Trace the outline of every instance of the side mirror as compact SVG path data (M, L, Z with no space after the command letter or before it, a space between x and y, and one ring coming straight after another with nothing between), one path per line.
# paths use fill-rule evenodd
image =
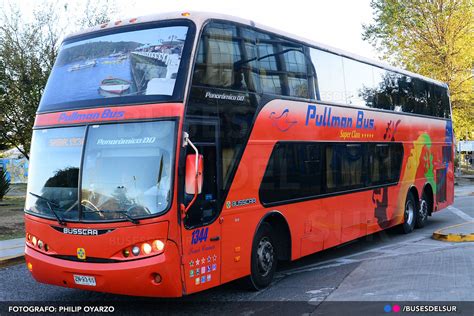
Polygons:
M203 155L189 154L186 158L185 184L185 194L200 194L202 190L203 180ZM197 193L195 192L197 187Z

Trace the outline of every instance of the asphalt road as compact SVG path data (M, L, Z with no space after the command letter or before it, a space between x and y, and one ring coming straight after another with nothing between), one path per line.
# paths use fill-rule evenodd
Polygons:
M38 283L31 277L24 264L7 267L0 270L0 301L45 302L49 301L72 302L99 302L103 304L116 304L127 307L133 310L177 312L188 314L213 314L225 312L231 312L248 315L252 314L287 311L298 314L316 312L320 302L343 301L474 301L474 243L449 243L431 239L432 232L437 229L474 219L474 196L469 195L474 189L473 185L458 190L462 196L457 196L453 206L434 214L425 227L407 235L400 234L393 229L365 237L344 245L315 254L280 266L274 283L268 288L259 292L244 291L238 281L182 298L173 300L137 298L56 287ZM298 302L283 305L277 302Z

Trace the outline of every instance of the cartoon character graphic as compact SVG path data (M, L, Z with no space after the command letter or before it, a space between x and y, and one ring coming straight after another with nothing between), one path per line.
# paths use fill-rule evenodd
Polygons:
M283 110L283 112L278 116L275 112L271 112L269 117L272 121L272 125L281 131L284 132L288 131L291 127L298 123L297 122L296 120L290 119L289 114L289 109L287 108Z
M405 197L409 187L415 180L418 177L424 176L435 192L436 192L436 183L434 179L433 153L431 151L432 142L430 137L427 133L423 133L413 142L413 146L410 150L405 169L402 173L402 178L400 179L401 187L399 192L399 196L397 200L399 204L397 208L399 215L403 213Z

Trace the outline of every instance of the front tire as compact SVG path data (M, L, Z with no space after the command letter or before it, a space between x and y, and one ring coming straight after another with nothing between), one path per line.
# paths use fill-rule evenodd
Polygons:
M263 223L259 228L255 236L253 243L251 257L251 274L248 279L251 290L259 290L264 288L271 284L276 270L277 260L277 249L274 236L271 225L267 223Z
M402 232L406 234L410 233L414 230L416 219L416 212L417 208L416 205L416 201L412 193L413 192L408 192L405 204L404 215L404 221L401 227Z

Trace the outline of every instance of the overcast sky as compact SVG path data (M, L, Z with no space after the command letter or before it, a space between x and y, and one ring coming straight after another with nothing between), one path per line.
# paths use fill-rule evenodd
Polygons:
M361 39L362 23L370 23L372 19L372 11L370 7L370 0L284 0L276 0L185 0L115 0L118 5L119 12L113 18L123 18L146 15L163 12L176 11L205 11L223 13L250 19L263 24L319 42L351 52L368 58L377 59L376 53L370 45ZM25 16L29 16L31 8L45 0L16 0L25 12ZM61 2L66 0L57 0Z

